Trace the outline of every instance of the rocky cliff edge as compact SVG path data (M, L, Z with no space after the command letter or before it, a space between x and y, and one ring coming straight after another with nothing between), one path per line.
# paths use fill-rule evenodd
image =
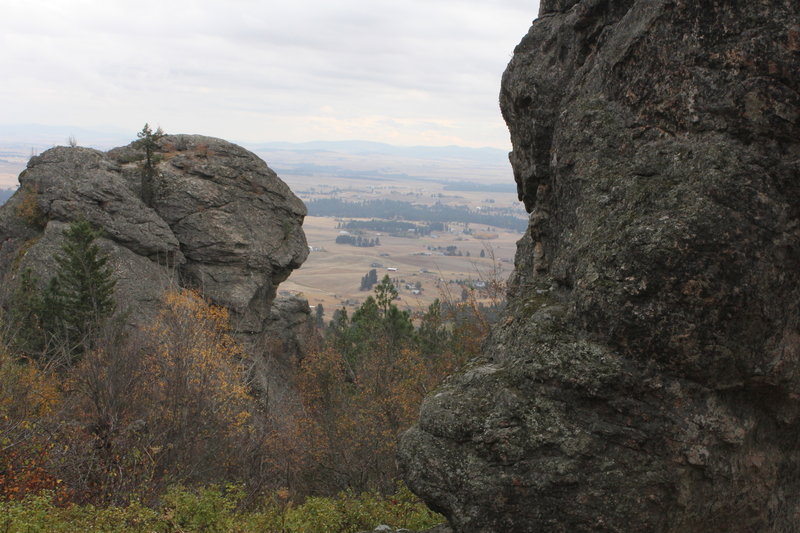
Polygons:
M531 215L528 231L519 243L509 296L509 314L486 345L484 355L425 401L418 422L401 440L400 459L409 486L448 518L457 532L795 532L800 522L800 76L800 4L793 0L759 2L662 0L542 0L540 15L516 50L502 80L501 107L512 137L511 159L520 197Z
M134 144L105 152L79 147L56 147L32 158L19 178L20 189L0 210L0 274L3 280L3 299L7 301L21 271L29 266L41 281L49 279L55 268L54 255L60 251L65 227L80 216L104 232L100 242L115 271L117 308L127 314L132 323L147 323L158 313L162 296L167 289L181 286L196 288L215 303L230 309L234 329L251 353L261 351L289 333L274 331L273 324L299 320L294 317L278 317L273 307L277 286L308 257L308 248L301 225L306 212L305 206L261 159L241 147L219 139L193 135L168 135L160 139L154 154L155 167L149 195L142 195L143 151ZM308 315L306 302L284 302L278 308ZM289 344L297 339L282 339Z

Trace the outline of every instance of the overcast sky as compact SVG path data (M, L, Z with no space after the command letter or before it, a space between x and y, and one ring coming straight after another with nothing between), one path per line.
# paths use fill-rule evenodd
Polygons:
M200 133L242 142L364 139L404 145L457 145L509 148L508 135L497 104L501 73L538 11L537 0L56 0L0 0L0 102L0 124L32 123L137 132L145 122L161 125L168 133Z

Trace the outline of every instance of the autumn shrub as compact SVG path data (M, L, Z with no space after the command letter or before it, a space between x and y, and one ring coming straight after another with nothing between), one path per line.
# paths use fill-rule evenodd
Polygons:
M66 463L72 464L69 480L92 495L90 501L118 504L134 494L148 502L154 502L169 483L203 483L240 478L244 469L242 448L249 443L249 421L253 408L240 362L242 351L231 335L226 309L208 304L197 292L186 290L165 293L162 311L150 326L135 334L111 334L70 371L66 384L72 394L69 418L80 423L80 429L71 433L71 442L85 451L80 458L74 455Z
M227 310L209 304L193 290L165 294L161 314L147 327L133 332L113 320L99 331L93 349L60 375L61 400L54 418L53 440L59 443L50 454L50 462L72 494L75 502L120 505L134 496L149 504L157 503L166 487L173 483L200 484L249 478L249 460L257 454L250 418L254 410L254 401L249 394L241 361L241 350L230 334Z
M325 346L309 354L301 361L296 383L303 403L302 435L308 437L304 445L305 456L299 457L298 476L309 493L330 493L348 488L356 491L371 490L390 493L399 474L394 460L397 436L414 422L423 399L470 354L478 351L466 342L479 345L482 337L468 338L471 332L459 325L445 324L438 301L419 317L419 327L415 328L408 313L401 311L392 303L398 296L388 276L375 288L375 297L369 297L349 320L344 312L338 313L328 331Z
M227 309L209 304L197 292L184 290L180 292L170 292L165 297L166 308L148 330L149 344L145 358L141 393L147 400L147 411L144 415L145 422L159 448L158 459L165 470L183 473L185 481L204 481L229 478L238 456L237 442L246 439L254 402L248 393L245 370L241 364L242 350L231 334Z
M408 493L396 493L395 441L415 421L420 404L480 341L467 327L447 322L443 307L435 305L414 319L392 303L397 294L386 279L351 319L342 313L323 343L300 360L292 386L298 396L277 405L260 401L250 388L244 354L232 334L227 310L211 304L194 290L168 291L150 325L133 330L112 319L99 328L92 344L73 364L57 368L57 381L34 361L0 355L0 439L6 439L0 455L1 499L30 502L18 513L33 512L44 505L63 506L52 513L79 522L89 503L111 516L122 516L132 504L133 518L120 520L150 525L148 531L356 531L387 522L410 527L436 518ZM156 526L136 508L132 501L158 510ZM43 490L50 491L49 501L33 498Z
M54 445L44 421L52 412L59 399L59 393L54 378L40 371L33 362L23 362L15 360L4 347L0 347L0 500L15 500L46 489L55 490L59 499L63 500L66 495L56 474L50 467L50 454Z
M22 197L20 202L15 209L16 215L33 227L37 229L43 229L47 222L47 217L41 208L38 201L39 193L38 185L25 185L22 190Z

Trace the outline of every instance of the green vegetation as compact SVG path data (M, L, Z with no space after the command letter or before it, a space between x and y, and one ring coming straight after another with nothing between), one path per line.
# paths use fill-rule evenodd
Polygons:
M111 315L114 310L113 292L116 281L113 277L113 271L108 264L108 257L102 253L95 241L100 235L99 231L93 229L90 223L84 219L79 219L71 224L64 233L65 240L61 254L55 256L57 270L45 293L45 303L52 318L54 329L62 330L66 335L81 342L95 331L105 318Z
M373 239L363 238L361 236L349 235L338 235L334 241L338 244L346 244L358 247L374 247L380 245L380 240L377 238Z
M435 231L443 232L448 231L448 227L446 223L438 222L421 225L407 222L392 220L383 220L373 219L368 221L360 220L351 220L338 226L350 230L366 230L387 233L396 236L407 236L408 234L419 235L428 235Z
M247 533L352 533L371 529L380 524L416 529L426 529L444 521L443 517L431 511L401 484L393 495L385 496L372 492L356 493L348 491L329 497L311 497L296 506L286 499L286 492L276 491L258 502L246 505L244 488L238 485L224 486L212 485L193 490L180 486L171 487L166 493L160 506L149 508L134 500L122 506L97 507L93 505L62 505L47 491L18 500L0 501L0 530L9 533L69 533L80 531L87 533L172 532Z
M39 281L29 268L23 271L13 299L10 318L16 332L12 343L16 349L30 356L50 359L57 357L62 358L62 363L67 363L91 347L100 328L114 310L113 294L115 283L112 270L108 264L108 257L101 252L95 241L100 234L85 219L79 219L71 224L64 232L64 242L61 253L55 256L57 269L45 288L41 290Z
M366 275L362 277L360 286L360 290L364 291L371 290L378 282L377 273L377 269L371 269Z
M397 219L409 221L423 221L431 223L472 223L508 229L520 232L524 232L527 227L528 221L525 216L516 216L508 209L493 214L470 209L465 206L451 206L440 204L429 206L391 200L373 200L361 202L349 202L336 198L322 198L305 202L310 216L348 217L386 219Z
M152 206L153 196L154 179L156 174L155 165L157 161L156 156L156 152L159 147L159 141L165 134L160 127L154 132L146 122L142 131L137 133L138 140L134 142L134 146L143 150L145 154L145 160L142 166L141 177L141 194L143 202L148 206Z
M31 357L14 346L0 343L0 531L177 531L356 532L383 524L419 530L443 521L397 483L396 438L415 421L423 398L464 361L477 353L489 327L486 319L470 313L478 308L474 301L435 303L417 317L396 307L397 289L387 275L374 288L374 292L349 318L344 310L337 310L318 345L307 352L294 370L295 397L274 407L263 400L249 380L243 352L232 336L227 309L208 304L196 291L166 292L151 325L123 335L108 327L83 346L81 355L58 367L44 358ZM58 290L53 309L73 307L88 322L112 310L107 291L94 292L94 301L80 298L66 288L83 286L70 281L73 260L95 265L82 276L110 289L107 267L93 247L94 231L83 221L72 225L59 261ZM37 294L37 284L28 271L22 285L16 320L43 329L46 306Z

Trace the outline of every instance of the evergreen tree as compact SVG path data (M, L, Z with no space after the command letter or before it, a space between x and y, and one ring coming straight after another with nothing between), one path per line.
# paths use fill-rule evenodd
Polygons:
M321 303L316 306L315 313L315 323L318 328L324 328L324 309Z
M376 269L371 269L366 275L362 277L361 281L360 290L371 290L373 286L377 283L377 273Z
M326 340L340 353L344 353L349 349L350 343L350 320L346 310L343 306L342 308L334 310L332 317L325 334Z
M112 270L108 263L108 257L104 255L94 241L99 235L85 219L79 219L71 224L64 234L65 240L61 253L54 258L58 267L55 275L51 280L43 296L43 306L46 313L42 318L45 329L58 339L63 341L73 355L82 351L90 345L92 336L105 319L114 312L113 294L115 283Z
M442 313L442 306L438 297L428 308L428 310L422 315L418 332L418 339L419 347L423 355L428 357L437 355L443 353L452 342L452 335L445 325Z
M387 314L393 301L399 298L398 292L387 273L375 289L376 303L383 316Z
M46 308L42 293L39 289L39 280L30 268L26 268L21 272L19 283L13 294L9 313L9 317L12 330L9 341L14 347L17 352L28 355L39 353L44 349L45 341L42 326L42 317Z
M159 141L165 134L160 127L154 132L146 122L142 131L137 133L138 140L133 143L135 147L143 149L145 153L145 161L142 168L141 185L141 194L143 202L147 205L151 207L154 193L154 187L153 183L155 176L155 153L159 146Z
M414 339L415 333L413 324L410 315L409 311L399 310L396 305L391 304L387 310L383 318L383 325L388 339L393 347L399 348L403 346Z

